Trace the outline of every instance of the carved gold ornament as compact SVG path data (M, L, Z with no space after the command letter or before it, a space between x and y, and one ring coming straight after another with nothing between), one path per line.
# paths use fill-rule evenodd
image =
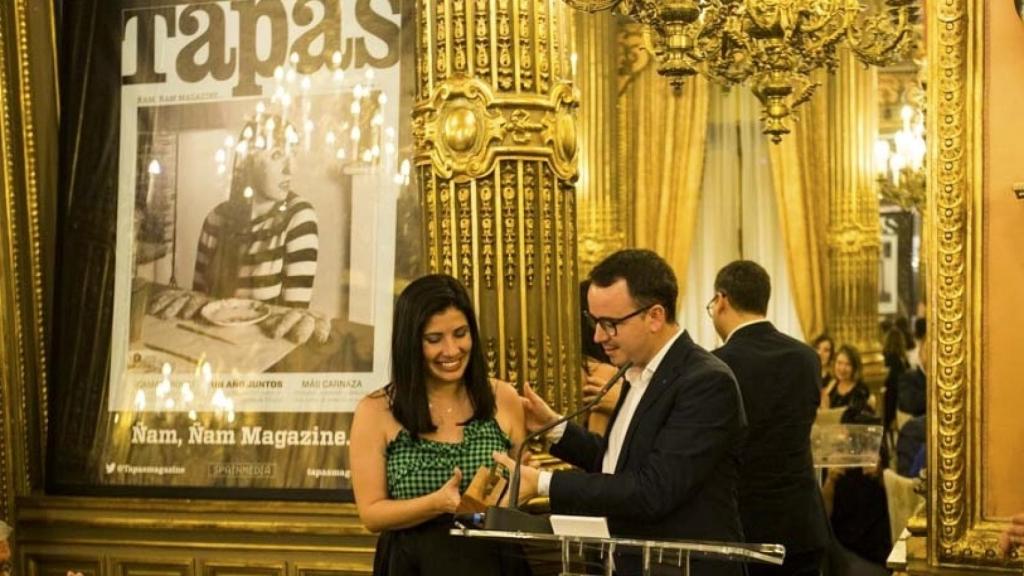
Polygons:
M538 95L496 96L490 85L476 78L458 77L439 85L429 98L414 108L413 133L420 159L431 163L441 177L461 182L492 172L498 153L515 153L549 160L556 175L563 179L575 179L577 172L576 162L578 150L574 112L578 102L575 92L569 83L557 83L549 96Z
M846 45L865 64L883 66L904 58L913 41L912 27L917 18L917 0L887 0L881 13L872 14L861 0L565 0L573 8L590 12L618 7L645 28L646 42L657 59L659 73L668 77L673 87L679 89L687 77L700 74L724 85L748 84L762 104L763 131L777 143L789 132L793 110L812 96L818 84L810 79L811 72L820 68L834 70L838 64L837 49Z

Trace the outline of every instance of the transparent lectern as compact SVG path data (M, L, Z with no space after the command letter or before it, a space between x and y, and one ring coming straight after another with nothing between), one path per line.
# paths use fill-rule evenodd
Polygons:
M751 544L708 541L653 540L562 535L463 528L453 528L450 533L454 536L473 538L486 538L547 547L560 552L560 563L556 559L554 573L563 576L590 576L611 575L614 567L612 559L618 552L633 555L639 558L644 576L667 574L689 576L691 559L705 559L736 562L754 562L782 565L785 555L784 546L777 544ZM598 572L593 571L596 563Z
M874 467L878 464L883 436L883 427L879 425L824 423L820 417L811 430L811 442L814 464L816 468Z

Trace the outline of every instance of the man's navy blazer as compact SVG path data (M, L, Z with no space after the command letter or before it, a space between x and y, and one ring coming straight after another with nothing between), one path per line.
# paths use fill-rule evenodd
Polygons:
M725 345L712 352L732 368L741 389L748 422L748 427L741 460L739 488L739 508L745 534L750 543L784 543L788 554L824 549L829 539L829 528L814 473L810 441L810 432L820 401L820 359L811 347L780 332L770 322L759 322L736 330Z
M736 495L738 461L745 419L740 392L731 370L721 361L694 343L684 330L670 348L656 370L628 426L614 474L600 473L606 446L605 439L570 422L559 442L552 446L550 453L584 470L554 473L549 487L552 513L607 516L611 535L653 539L681 539L743 542L743 537L738 514ZM692 574L696 576L744 574L741 563L694 562ZM612 430L626 394L621 395L608 429ZM618 573L631 573L630 569L617 559Z

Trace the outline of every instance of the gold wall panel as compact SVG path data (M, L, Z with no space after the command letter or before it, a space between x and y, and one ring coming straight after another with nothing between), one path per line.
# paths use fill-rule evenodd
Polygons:
M247 562L212 562L202 562L202 576L286 576L287 567L285 563L281 562L259 562L255 561Z
M70 574L85 576L103 576L104 572L102 568L103 562L99 557L56 553L51 555L29 553L24 555L23 564L26 568L27 576L66 576Z
M288 576L352 576L372 573L372 566L354 563L346 564L342 563L338 564L302 562L303 563L294 563L290 565L291 570Z
M34 562L40 566L57 566L62 572L92 570L91 576L334 576L371 573L376 538L360 524L353 504L290 502L189 501L41 496L23 499L20 504L16 551L27 570Z
M195 562L191 559L176 559L172 558L162 559L158 555L148 554L143 558L114 558L111 562L111 576L195 576Z
M575 91L569 81L567 15L557 0L419 0L417 7L417 77L413 122L417 182L421 190L427 269L456 276L467 286L476 304L489 374L516 383L531 382L556 409L569 410L577 401L580 375L577 246L575 181L578 151Z

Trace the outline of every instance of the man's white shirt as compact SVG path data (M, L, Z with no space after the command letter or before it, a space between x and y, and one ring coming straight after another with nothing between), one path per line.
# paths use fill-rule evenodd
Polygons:
M677 327L676 332L643 368L632 367L626 373L626 380L630 383L630 387L608 434L607 445L602 463L602 473L610 474L614 473L631 420L657 369L669 350L683 333L682 329ZM540 471L538 478L538 495L549 496L552 471ZM553 443L560 441L568 424L563 422L547 433L546 438Z

